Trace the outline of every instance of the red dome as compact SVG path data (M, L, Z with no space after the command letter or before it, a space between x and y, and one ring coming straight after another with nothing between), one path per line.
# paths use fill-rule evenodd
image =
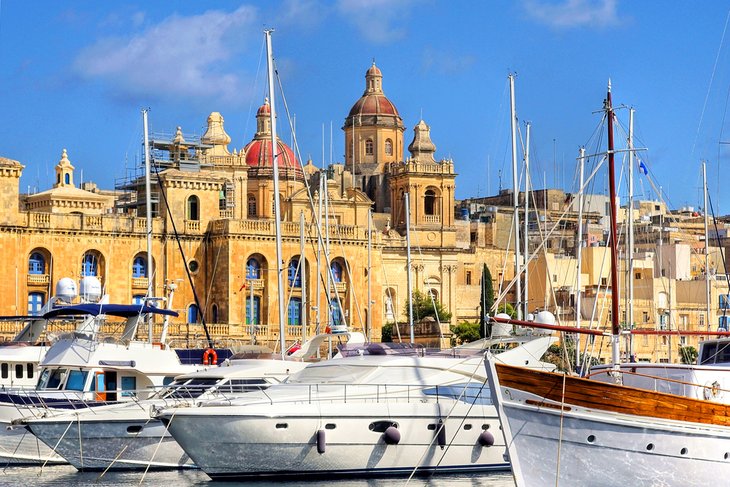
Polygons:
M350 111L348 116L367 115L387 115L399 117L399 113L393 103L383 94L366 94L361 97L354 105Z
M373 63L366 73L366 76L382 76L382 74L379 68Z
M271 152L271 140L270 139L255 139L245 146L244 150L246 165L253 167L273 167ZM301 167L295 156L293 151L284 143L280 139L277 140L278 152L277 160L279 168L299 168Z
M257 117L260 116L264 115L269 116L270 114L270 106L268 100L269 99L266 99L263 105L259 107L258 111L257 112Z

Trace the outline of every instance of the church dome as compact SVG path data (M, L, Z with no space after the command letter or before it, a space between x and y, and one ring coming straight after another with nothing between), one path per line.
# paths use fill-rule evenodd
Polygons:
M396 107L385 95L382 89L382 74L379 68L373 63L366 73L366 88L361 98L352 107L347 118L359 117L378 116L384 115L391 117L397 117L400 121L400 116Z
M271 109L267 98L257 112L257 131L253 140L244 147L245 161L249 167L273 167L270 118ZM277 160L279 168L283 168L302 169L292 149L277 137Z

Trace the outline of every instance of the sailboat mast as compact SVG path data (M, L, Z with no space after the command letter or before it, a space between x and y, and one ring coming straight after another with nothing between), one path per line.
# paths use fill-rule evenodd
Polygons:
M152 223L151 200L151 173L148 120L148 109L142 109L143 120L144 142L145 170L146 214L147 267L147 277L148 281L147 292L147 298L151 298L153 293L153 271L152 244ZM147 318L149 330L149 342L153 343L153 319L151 314L148 314Z
M367 327L367 336L368 342L372 342L372 312L371 308L372 302L371 276L372 246L372 209L368 209L368 221L367 230L368 234L367 247L367 319L366 325Z
M634 317L634 267L635 263L634 254L634 187L634 138L633 134L634 122L634 108L629 108L629 134L628 139L629 161L629 167L628 171L629 179L629 183L628 226L627 253L628 266L627 275L627 325L629 329L633 329ZM629 335L629 357L634 357L634 348L633 335Z
M529 172L529 162L530 154L529 150L530 144L530 133L531 125L528 121L526 125L526 140L524 154L525 180L524 205L523 255L525 260L524 273L525 286L524 291L524 311L523 315L526 320L529 314L529 304L528 273L527 259L529 254L529 241L528 237L529 225L529 189L530 185Z
M410 197L409 192L405 192L404 195L405 219L406 223L406 241L407 263L407 282L408 304L408 316L410 332L410 343L415 344L413 316L413 299L412 278L411 274L412 270L410 238Z
M585 147L580 147L579 172L580 181L578 197L578 213L576 259L576 277L575 306L576 328L581 328L582 280L582 259L583 237L583 206L584 196L583 192L585 159ZM581 366L580 349L580 335L576 333L576 370L579 370Z
M709 261L708 216L709 218L708 209L708 193L706 171L706 164L703 160L702 166L703 174L704 215L704 225L705 247L704 251L705 255L705 267L706 301L706 312L707 314L706 323L709 329L711 305L711 290Z
M273 54L271 40L272 29L265 30L267 57L268 81L270 108L271 142L271 149L273 176L274 206L275 229L276 243L276 262L278 294L278 310L280 345L282 360L284 359L286 350L285 333L285 325L283 273L284 269L283 264L281 237L281 211L279 189L278 150L276 124L274 79L273 58Z
M306 278L306 266L305 249L306 227L304 214L303 210L300 214L300 253L299 266L301 289L301 317L302 335L301 342L304 343L306 341L308 333L308 314L308 302L307 289L308 281Z
M618 366L620 362L619 337L620 337L619 314L619 298L616 294L619 286L618 277L618 261L617 242L618 238L616 221L617 219L616 196L614 152L614 132L613 127L614 111L612 106L611 89L611 83L609 78L605 109L607 118L609 185L610 211L610 241L611 263L611 289L612 293L611 306L611 322L612 358L614 366Z
M522 310L520 305L522 292L521 288L520 269L519 216L519 207L518 203L519 187L517 169L517 127L515 101L514 74L509 74L510 97L511 139L511 145L513 181L513 227L515 240L514 241L514 270L516 281L516 304L515 308L517 315L517 319L522 319Z

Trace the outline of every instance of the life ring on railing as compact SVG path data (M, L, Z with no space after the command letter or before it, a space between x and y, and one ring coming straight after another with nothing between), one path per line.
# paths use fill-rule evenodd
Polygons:
M714 400L720 398L722 395L721 384L717 381L710 383L708 382L704 387L704 398L707 400Z
M217 356L217 352L212 348L209 348L204 352L203 357L203 365L216 365L218 360Z

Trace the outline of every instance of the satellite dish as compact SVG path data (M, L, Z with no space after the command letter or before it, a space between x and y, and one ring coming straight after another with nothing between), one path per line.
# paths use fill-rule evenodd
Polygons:
M73 279L66 277L59 279L56 285L55 292L55 296L60 300L67 303L71 303L78 295L78 289L76 283Z
M102 295L102 288L101 283L97 277L93 276L86 276L81 279L80 286L80 294L83 300L87 302L98 302Z

